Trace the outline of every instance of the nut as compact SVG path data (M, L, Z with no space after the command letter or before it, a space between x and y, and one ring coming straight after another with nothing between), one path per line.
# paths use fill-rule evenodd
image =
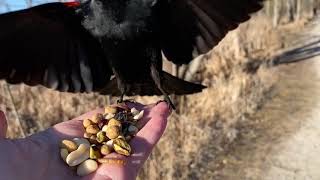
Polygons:
M122 125L121 126L121 122L113 118L109 120L108 125L109 126L118 126L120 129Z
M117 138L120 134L120 128L117 126L108 126L106 130L106 134L109 139L113 139Z
M89 138L93 135L92 134L85 132L83 136L85 138Z
M141 119L144 115L144 110L140 111L135 108L130 108L124 103L105 107L105 114L96 113L92 118L84 119L82 123L85 130L83 136L84 138L74 138L71 140L62 140L60 146L60 157L69 165L71 169L76 170L79 176L84 176L96 171L98 167L98 163L104 163L124 165L126 163L125 159L108 158L110 157L106 156L115 151L118 154L126 156L130 156L132 152L131 146L128 142L132 139L139 130L137 124L137 120Z
M103 155L107 155L111 153L113 149L114 148L112 148L107 145L102 145L100 151L101 154Z
M139 112L136 108L132 107L134 108L131 108L131 112L133 116L134 114L134 116L140 113Z
M68 152L70 152L75 151L78 147L76 143L70 140L62 140L60 144L60 148L63 148L68 150Z
M100 143L101 143L108 140L107 135L106 137L106 132L102 131L98 132L96 136L97 136L96 140Z
M80 176L85 176L97 170L98 166L98 163L94 160L89 159L85 161L80 164L77 169L77 175Z
M92 145L90 148L90 154L89 155L90 159L96 159L101 158L100 150L99 149L96 145Z
M109 119L114 118L115 114L109 113L107 114L105 114L105 119Z
M132 125L131 124L128 128L128 131L130 135L135 135L139 130L136 126Z
M121 135L120 135L116 138L119 139L125 140L125 137Z
M103 116L101 113L98 113L96 114L92 117L92 122L98 124L96 123L100 123L98 122L105 118Z
M90 125L86 128L86 132L92 134L97 134L99 131L99 127L96 125Z
M116 164L125 165L126 163L126 161L122 159L107 158L101 158L97 160L99 163L104 164L104 163L109 164Z
M84 161L89 158L89 146L86 145L86 144L82 144L77 148L78 149L74 151L69 154L66 158L66 163L70 166L74 166L78 165Z
M73 143L74 141L77 145L78 146L81 144L85 144L89 146L90 146L90 143L87 139L83 138L73 138Z
M117 112L117 108L115 107L108 106L106 107L105 108L105 114L116 114Z
M88 126L93 124L93 122L89 119L84 119L83 122L84 129L85 128L89 127Z
M115 151L119 154L126 155L124 156L129 156L131 153L131 148L130 146L125 140L117 138L117 139L114 140L113 146Z
M60 148L60 155L64 162L65 161L66 163L66 159L69 153L67 149L62 148L61 150Z
M108 141L104 144L106 145L110 148L113 149L113 143L114 139L113 141L112 139Z
M132 118L135 120L139 120L143 117L144 113L144 110L143 110L139 112L140 113L136 115Z
M108 125L104 125L102 128L102 131L107 132Z
M88 139L90 143L94 144L98 143L97 140L97 136L95 135L91 135L89 139Z

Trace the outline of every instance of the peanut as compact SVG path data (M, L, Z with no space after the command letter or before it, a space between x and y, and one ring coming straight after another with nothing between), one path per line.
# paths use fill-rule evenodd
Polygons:
M106 130L106 134L109 139L113 139L117 138L120 134L120 128L117 126L108 126Z
M122 125L120 121L113 118L109 120L108 125L109 126L118 126L120 129Z
M117 112L117 108L115 107L114 107L109 106L105 107L105 112L104 110L105 114L116 114Z
M92 134L85 132L83 136L85 138L89 138L93 135Z
M97 136L95 135L91 135L89 139L88 139L90 143L94 144L98 143L97 140Z
M75 151L78 147L76 143L70 140L62 140L60 144L60 148L67 149L69 153L70 152Z
M112 148L112 147L107 146L109 145L102 145L100 151L102 155L107 155L111 153L113 149Z
M115 114L109 113L107 114L105 114L105 119L109 119L114 118Z
M93 124L93 122L89 119L84 119L83 122L84 129L85 128L89 127L88 126Z
M90 146L90 143L87 139L83 138L73 138L73 143L74 141L77 145L78 146L81 144L85 144L89 146Z
M96 124L100 123L98 122L104 119L103 115L100 113L95 114L92 118L92 122Z
M86 132L92 134L97 134L99 131L99 127L96 125L90 125L86 128Z
M66 159L66 163L70 166L74 166L78 165L84 161L89 158L89 148L86 144L82 144L77 148L78 149L74 151L69 154Z
M110 140L106 142L105 145L106 145L110 148L113 149L113 141L115 140Z
M66 159L69 153L67 149L62 148L61 150L60 148L60 155L64 162L65 161L66 163Z
M89 159L85 161L80 164L77 169L77 175L80 176L85 176L97 170L98 166L97 162L94 160Z

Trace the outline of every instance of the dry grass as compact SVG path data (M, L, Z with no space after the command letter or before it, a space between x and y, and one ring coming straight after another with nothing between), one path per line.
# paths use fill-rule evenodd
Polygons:
M193 80L205 84L209 87L202 93L179 98L179 114L175 113L171 116L168 127L165 134L140 173L139 179L224 179L221 173L225 165L224 155L229 153L231 145L239 138L240 125L251 117L272 95L272 88L278 79L277 70L269 67L263 63L287 46L284 34L298 31L297 26L301 27L305 24L298 24L272 29L270 25L270 20L261 15L254 18L249 22L241 25L239 29L230 33L208 56L209 58L202 60L205 62L199 69ZM13 112L13 103L16 108L20 118L24 132L28 135L47 128L59 122L68 120L90 110L109 103L109 98L95 94L72 94L55 92L41 87L29 87L22 85L11 85L10 90L14 98L12 102L8 95L5 82L0 82L0 108L6 112L9 120L9 126L8 137L13 138L21 137L17 122L17 118ZM137 101L148 103L157 101L159 97L136 97ZM251 63L259 62L256 69L248 68Z

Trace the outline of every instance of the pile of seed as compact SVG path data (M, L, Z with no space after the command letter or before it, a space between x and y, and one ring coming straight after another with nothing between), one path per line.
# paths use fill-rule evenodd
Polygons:
M113 152L123 155L128 156L133 152L129 144L130 140L134 137L139 130L137 127L137 122L143 117L144 111L139 111L134 108L129 108L125 105L117 105L109 106L105 107L105 110L104 114L95 114L92 118L83 120L83 126L85 129L84 138L74 138L71 140L62 140L60 144L60 154L62 159L71 167L77 167L77 175L84 176L94 172L98 167L98 163L126 163L121 160L115 160L102 157Z

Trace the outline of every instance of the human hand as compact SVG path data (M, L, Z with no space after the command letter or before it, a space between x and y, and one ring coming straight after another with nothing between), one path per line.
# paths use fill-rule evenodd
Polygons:
M152 105L144 106L140 104L128 104L129 107L135 107L139 110L144 109L145 113L144 117L139 121L140 125L144 126L131 141L130 144L133 150L133 154L129 157L125 157L115 153L113 153L105 157L125 160L126 164L104 164L100 165L96 172L84 177L79 177L61 160L59 149L59 142L63 139L69 139L75 137L82 137L84 132L81 119L90 117L94 114L102 111L101 109L90 112L72 120L60 123L47 130L23 139L11 140L5 138L5 134L7 126L4 114L0 110L0 169L1 179L12 180L41 180L45 179L52 180L64 180L62 179L73 180L79 179L86 180L96 180L117 179L122 180L135 179L139 171L150 154L152 150L164 132L167 122L167 118L170 114L169 109L166 103L163 102L156 105Z

